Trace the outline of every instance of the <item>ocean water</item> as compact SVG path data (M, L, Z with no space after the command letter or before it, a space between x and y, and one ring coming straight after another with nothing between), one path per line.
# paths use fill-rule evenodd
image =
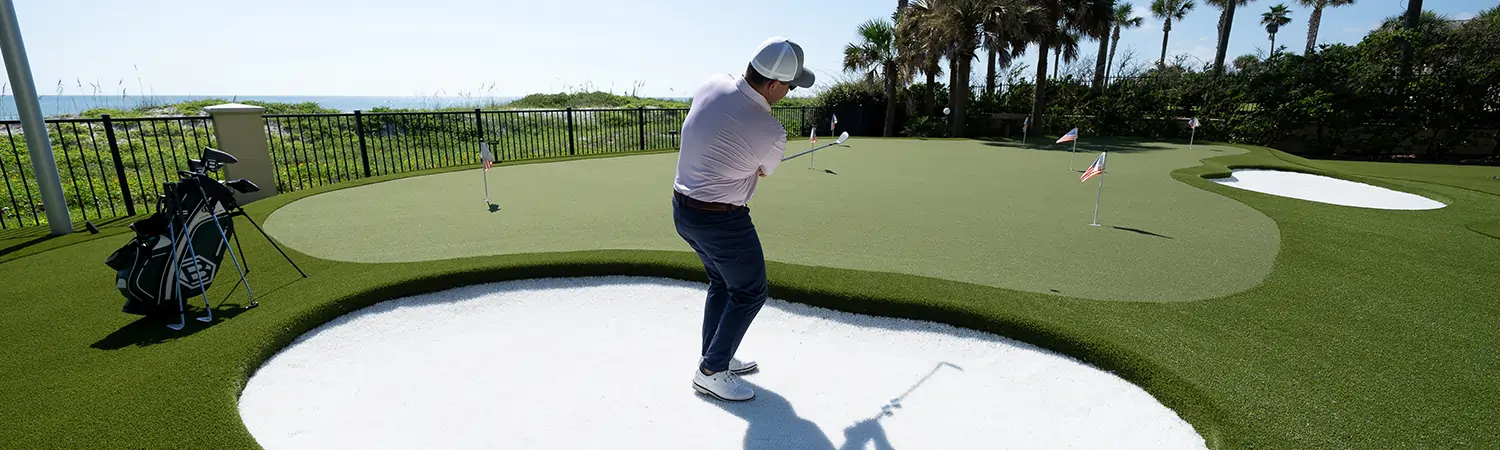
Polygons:
M432 109L457 106L479 107L494 104L505 104L521 97L432 97L410 96L274 96L191 95L121 96L99 95L40 95L39 100L43 115L47 117L76 114L94 108L110 108L128 110L145 105L173 104L185 101L219 98L231 101L253 100L258 101L290 103L314 102L324 107L349 112L377 107ZM19 119L13 95L0 96L0 119L7 120ZM665 98L686 102L687 98Z

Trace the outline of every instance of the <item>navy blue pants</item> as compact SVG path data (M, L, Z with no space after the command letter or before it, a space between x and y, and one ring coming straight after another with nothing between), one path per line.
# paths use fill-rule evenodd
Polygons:
M709 280L702 332L702 351L701 368L713 372L724 371L737 350L747 330L768 297L768 286L763 251L747 207L722 212L698 209L684 204L674 194L673 201L673 216L677 232L697 253L705 268Z

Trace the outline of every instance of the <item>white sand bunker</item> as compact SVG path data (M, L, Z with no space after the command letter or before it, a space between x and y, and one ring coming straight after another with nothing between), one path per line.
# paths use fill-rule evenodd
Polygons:
M704 284L650 278L608 277L533 280L482 285L387 302L341 317L304 336L266 362L249 381L240 399L240 413L249 431L264 448L609 448L714 449L1067 448L1154 449L1207 448L1193 428L1141 389L1100 369L1007 338L924 322L860 316L772 300L764 307L739 350L742 358L759 361L760 371L743 376L757 392L755 400L728 404L694 392L690 381L698 359Z
M1395 210L1425 210L1443 208L1444 204L1422 196L1351 181L1317 175L1289 171L1254 169L1233 169L1231 177L1210 180L1232 187L1286 197L1345 206Z

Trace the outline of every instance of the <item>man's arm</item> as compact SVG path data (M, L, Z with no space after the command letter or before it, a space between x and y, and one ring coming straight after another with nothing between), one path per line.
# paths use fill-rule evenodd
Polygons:
M779 136L774 142L770 149L763 155L759 172L762 177L772 174L779 166L781 159L784 155L787 144L787 139L784 130L778 126L779 133L775 133Z

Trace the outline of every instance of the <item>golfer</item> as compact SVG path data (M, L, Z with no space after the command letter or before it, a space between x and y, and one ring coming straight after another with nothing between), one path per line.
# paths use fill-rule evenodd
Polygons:
M709 280L703 323L700 361L693 380L694 389L722 400L741 401L753 399L754 391L740 381L737 375L757 369L755 363L734 358L747 329L769 295L763 251L746 204L754 193L758 179L774 173L786 148L787 134L783 126L771 113L771 107L797 87L808 88L814 84L814 75L805 70L803 48L785 38L774 37L762 43L742 76L724 74L711 77L696 90L681 130L681 145L674 181L673 216L676 230L701 259Z

